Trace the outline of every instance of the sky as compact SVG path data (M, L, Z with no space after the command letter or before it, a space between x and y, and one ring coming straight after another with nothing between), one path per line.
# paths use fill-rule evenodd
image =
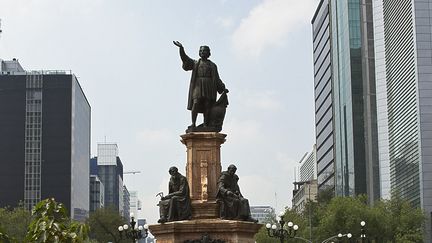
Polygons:
M230 91L228 95L229 102L222 132L227 134L226 141L221 148L221 160L223 171L230 164L235 164L240 178L239 184L243 195L249 199L250 205L269 205L280 211L291 204L295 167L306 152L310 152L315 141L314 116L313 68L311 20L319 0L186 0L180 1L148 0L0 0L0 13L2 32L0 39L0 59L9 60L17 58L25 70L71 70L77 76L91 107L91 156L97 156L97 143L110 142L117 143L125 171L141 171L141 174L124 174L124 181L128 189L138 191L143 207L139 215L154 224L158 219L157 192L168 192L169 166L178 166L180 173L185 174L186 158L186 148L180 141L180 137L190 123L190 111L186 110L190 73L182 69L177 47L171 41L180 41L191 58L197 59L200 45L208 45L211 49L211 60L217 64L220 77ZM199 114L198 123L203 120Z

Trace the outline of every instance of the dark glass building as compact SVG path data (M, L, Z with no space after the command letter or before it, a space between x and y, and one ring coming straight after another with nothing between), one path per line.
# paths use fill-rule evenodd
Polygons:
M120 215L124 216L123 215L124 208L123 185L123 165L118 154L118 149L117 144L98 144L98 156L91 159L90 162L90 171L99 177L100 180L104 186L104 204L106 208L110 206L119 211Z
M90 196L89 194L90 200L90 204L89 206L90 212L94 212L98 209L104 207L104 186L97 175L90 175Z
M90 155L90 106L75 75L62 71L42 71L24 72L17 60L6 62L2 61L0 76L0 168L0 207L9 206L16 206L21 200L27 209L31 208L42 199L53 197L58 201L64 203L73 218L81 221L87 216L89 208L89 182L88 178L89 170L88 162Z
M313 42L314 72L315 114L316 150L317 176L319 191L328 190L334 192L335 188L335 184L334 135L333 104L331 56L330 25L329 5L328 0L322 0L319 4L312 20Z
M315 82L315 109L318 185L320 190L325 188L334 189L337 196L350 196L362 194L367 194L370 202L380 199L379 166L375 87L375 74L373 28L372 5L372 0L321 0L312 20L313 34Z

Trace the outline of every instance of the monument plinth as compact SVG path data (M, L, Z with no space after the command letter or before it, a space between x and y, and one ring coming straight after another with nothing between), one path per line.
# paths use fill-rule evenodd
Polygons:
M169 222L164 224L154 225L151 226L151 233L156 236L158 243L184 243L188 241L200 240L204 235L208 235L213 240L220 240L226 243L255 243L254 236L263 225L250 222L230 220L210 219L199 219L197 220L193 220Z
M192 203L192 219L217 218L219 214L218 206L216 202L217 186L217 181L221 173L220 148L225 141L226 134L223 134L215 132L192 132L181 135L181 142L186 146L187 150L186 175L190 189L190 195Z

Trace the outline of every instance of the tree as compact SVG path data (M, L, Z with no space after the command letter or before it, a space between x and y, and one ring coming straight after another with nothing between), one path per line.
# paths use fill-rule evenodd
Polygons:
M78 222L71 221L68 217L67 211L62 203L57 203L53 197L40 202L33 208L32 213L34 218L29 227L29 230L26 237L26 241L30 242L69 243L83 243L88 237L89 228L86 224L82 224Z
M30 211L25 210L23 206L20 205L16 208L0 208L0 226L3 230L3 235L7 235L11 238L15 239L19 242L23 242L26 235L27 229L32 219Z
M332 199L326 206L321 209L322 213L316 233L315 241L321 240L340 233L345 234L349 232L355 238L359 238L361 227L359 222L366 221L365 227L367 238L376 242L389 243L387 242L398 243L418 243L423 242L422 227L425 218L420 208L412 207L407 201L395 196L390 200L376 201L373 207L368 205L366 196L362 195L357 197L337 197Z
M126 242L121 240L118 230L118 226L123 225L127 222L121 217L118 211L111 207L106 208L101 208L90 214L90 216L87 221L90 227L90 237L100 242L111 242L115 243Z
M374 207L378 210L383 217L381 222L385 222L386 228L381 232L385 232L385 240L393 242L399 242L410 243L423 242L422 228L425 220L425 216L420 208L413 207L409 202L403 199L397 194L393 194L391 200L386 200L381 202Z
M1 227L0 230L0 242L5 243L17 243L18 241L16 239L9 237L9 235L5 233L5 232Z

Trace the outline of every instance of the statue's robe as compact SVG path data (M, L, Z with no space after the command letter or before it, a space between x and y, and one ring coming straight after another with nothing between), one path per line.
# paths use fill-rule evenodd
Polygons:
M169 194L167 195L168 199L159 201L160 213L161 217L165 216L167 221L174 221L190 219L191 217L191 204L189 192L189 186L186 177L182 175L176 177L172 176L169 183Z
M248 200L242 196L238 184L239 177L235 174L231 176L227 171L223 171L218 181L218 186L217 199L221 202L220 215L221 219L230 219L247 220L251 219L250 209ZM228 191L230 191L239 197L228 196Z
M219 76L216 64L215 64L209 60L205 61L201 60L194 60L187 56L183 48L180 48L180 56L183 63L182 68L186 71L192 70L192 73L190 81L187 110L192 110L193 102L194 98L199 98L208 99L212 104L216 101L217 93L221 94L225 90L225 86ZM203 71L203 65L207 65L204 69L209 69L209 71ZM204 112L203 107L197 111L201 113Z

